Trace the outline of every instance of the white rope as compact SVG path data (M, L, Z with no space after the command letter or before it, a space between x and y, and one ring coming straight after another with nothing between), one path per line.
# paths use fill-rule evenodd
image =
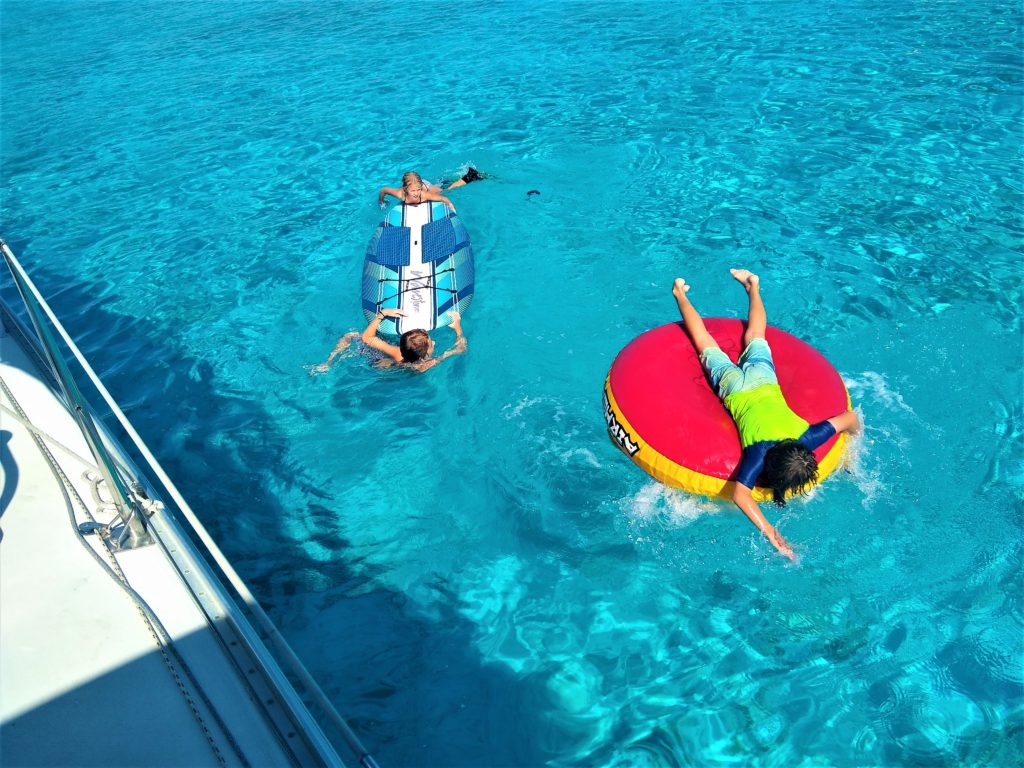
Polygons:
M93 470L98 473L99 469L93 461L85 458L74 450L68 447L55 438L37 427L26 419L21 417L18 413L4 405L0 403L0 411L9 416L30 432L37 436L52 447L56 447L83 464L88 469Z

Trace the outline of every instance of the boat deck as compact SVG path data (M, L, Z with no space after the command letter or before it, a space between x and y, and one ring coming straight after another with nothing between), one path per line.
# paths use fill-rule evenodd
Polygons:
M116 510L101 498L106 494L79 426L10 322L0 326L0 472L0 763L6 766L40 765L119 766L289 765L324 762L308 750L308 735L289 733L268 712L278 704L252 679L261 672L240 661L229 634L213 631L218 619L190 579L188 559L176 556L174 538L134 549L114 551L98 533L79 535L80 524L107 524L116 519ZM151 518L155 530L175 523L159 510Z

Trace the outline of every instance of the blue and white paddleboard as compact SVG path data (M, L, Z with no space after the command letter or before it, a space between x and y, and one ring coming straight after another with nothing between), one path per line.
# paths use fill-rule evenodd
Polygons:
M414 329L431 330L451 324L451 311L466 312L473 295L475 270L469 235L460 218L449 211L443 203L430 201L414 205L398 204L391 208L371 239L365 257L362 285L362 307L368 322L383 308L397 308L406 313L405 317L384 319L379 326L382 333L396 336Z

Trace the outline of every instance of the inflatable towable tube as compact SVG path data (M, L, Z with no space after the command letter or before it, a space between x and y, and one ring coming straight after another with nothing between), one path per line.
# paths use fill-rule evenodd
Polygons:
M440 202L430 201L414 205L398 204L390 209L368 244L362 278L362 307L368 323L381 308L397 308L406 313L405 317L384 319L378 327L383 334L398 335L413 329L431 330L450 324L452 311L465 312L472 300L475 273L472 249L468 232L460 219Z
M646 332L627 344L614 360L605 383L604 398L605 415L610 439L649 475L668 485L706 496L730 499L742 449L734 422L710 384L686 330L678 321ZM850 409L850 399L841 377L822 355L806 343L781 330L769 327L766 333L783 395L791 408L811 425ZM735 319L707 318L704 325L734 363L742 350L743 322ZM846 437L840 433L814 451L819 464L819 483L838 466ZM753 488L755 501L770 500L771 489Z

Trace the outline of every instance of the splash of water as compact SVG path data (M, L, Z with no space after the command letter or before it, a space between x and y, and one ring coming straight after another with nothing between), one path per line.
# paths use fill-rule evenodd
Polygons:
M718 508L713 502L707 501L682 491L669 488L659 483L653 481L646 484L634 495L620 500L620 507L626 516L633 522L645 525L653 524L668 528L678 528L685 527L704 514L714 514Z

